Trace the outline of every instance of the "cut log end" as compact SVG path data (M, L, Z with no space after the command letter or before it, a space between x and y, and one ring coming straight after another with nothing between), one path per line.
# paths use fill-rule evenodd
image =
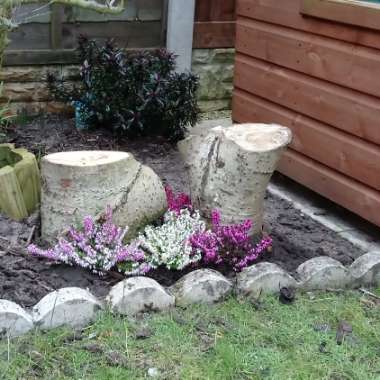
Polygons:
M283 148L290 143L292 136L290 129L276 124L237 124L227 128L219 127L214 128L214 130L218 130L222 132L226 138L234 142L244 150L252 152L268 152Z
M119 161L126 160L134 156L126 152L112 151L75 151L71 152L63 152L51 154L42 159L56 165L62 165L72 167L89 167L94 166L107 165L115 163Z

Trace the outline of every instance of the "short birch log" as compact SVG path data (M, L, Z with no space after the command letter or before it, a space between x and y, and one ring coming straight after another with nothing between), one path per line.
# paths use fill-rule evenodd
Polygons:
M254 224L252 234L257 234L261 232L263 220L263 204L266 188L284 149L291 142L291 132L288 128L277 125L257 124L242 124L229 127L213 127L206 136L192 135L179 143L179 148L189 171L191 194L192 201L205 218L210 218L212 209L221 210L223 223L237 223L247 219L253 220Z
M41 162L42 187L41 202L41 212L42 238L47 241L54 241L60 235L66 231L70 225L78 225L87 214L97 217L103 214L108 205L112 207L115 224L122 226L130 226L130 236L144 224L153 220L160 216L166 209L166 198L162 183L158 176L149 168L136 161L132 154L126 152L106 151L79 151L71 152L56 153L44 157Z

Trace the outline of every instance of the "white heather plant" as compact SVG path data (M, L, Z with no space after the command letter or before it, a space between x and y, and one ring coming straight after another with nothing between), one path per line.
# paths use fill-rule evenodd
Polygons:
M191 212L187 209L183 209L178 213L174 211L168 211L164 217L164 222L161 226L155 227L148 225L140 235L138 239L140 246L146 253L146 258L150 267L155 268L163 266L170 270L181 270L190 264L195 263L201 260L201 254L193 251L192 247L189 241L189 237L196 232L204 232L206 229L206 223L202 221L198 212Z

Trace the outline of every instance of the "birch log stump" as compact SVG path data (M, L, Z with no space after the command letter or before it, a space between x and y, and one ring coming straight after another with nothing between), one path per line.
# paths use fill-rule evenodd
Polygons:
M133 235L140 227L162 215L167 206L165 192L161 180L150 168L136 161L133 155L125 152L103 151L81 151L77 152L67 152L51 154L44 157L41 162L42 187L41 202L41 217L42 239L52 242L72 225L77 226L88 215L98 217L103 214L108 205L112 207L114 223L120 226L129 226L130 230L129 236Z
M280 158L282 152L291 140L291 131L287 128L278 125L256 124L241 124L228 127L217 127L210 129L206 135L192 135L179 143L179 149L186 163L189 173L192 202L201 212L205 218L210 218L212 209L221 210L223 223L238 223L250 218L254 224L252 235L261 234L263 219L263 205L266 188Z

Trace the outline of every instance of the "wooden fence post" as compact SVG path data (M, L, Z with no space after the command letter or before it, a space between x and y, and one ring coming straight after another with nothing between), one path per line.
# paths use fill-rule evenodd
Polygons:
M62 26L63 12L63 8L61 5L57 4L52 4L51 7L51 20L50 29L51 47L54 51L55 50L62 48Z

